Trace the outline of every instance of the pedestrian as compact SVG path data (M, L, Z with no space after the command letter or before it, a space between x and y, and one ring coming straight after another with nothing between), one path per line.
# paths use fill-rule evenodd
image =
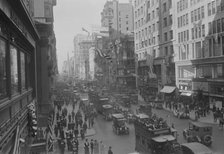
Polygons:
M90 153L93 154L94 143L92 138L91 140L90 145Z
M69 123L71 123L71 114L68 115Z
M94 145L94 154L99 154L99 143L95 138Z
M89 143L87 138L84 144L84 146L85 154L89 154Z
M78 128L76 125L74 132L75 137L77 138L79 133Z
M59 136L58 135L58 126L56 124L54 128L55 137Z
M113 154L112 149L112 147L110 145L108 152L108 154Z
M87 130L87 126L86 122L84 122L83 127L85 134Z
M99 145L100 153L101 154L105 154L105 146L101 140Z
M64 154L65 150L65 141L63 140L61 140L60 148L61 150L61 154Z

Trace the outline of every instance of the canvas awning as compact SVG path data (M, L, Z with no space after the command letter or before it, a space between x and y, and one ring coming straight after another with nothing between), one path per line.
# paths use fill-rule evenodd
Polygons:
M182 91L181 96L191 96L193 94L190 92L183 92Z
M172 93L176 88L177 87L169 86L164 86L164 88L160 90L160 92L167 93Z

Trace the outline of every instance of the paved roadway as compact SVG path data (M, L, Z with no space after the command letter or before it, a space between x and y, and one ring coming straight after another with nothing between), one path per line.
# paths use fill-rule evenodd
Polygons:
M130 134L128 135L121 135L119 136L114 133L112 129L112 122L105 121L101 116L98 116L94 128L95 126L96 131L96 135L91 138L101 140L108 146L112 146L113 152L117 154L128 154L129 152L133 152L135 147L135 138L134 129L133 125L128 125L130 129ZM168 124L170 124L174 123L175 127L178 131L178 142L181 143L186 143L186 141L183 137L182 132L184 128L187 128L190 120L184 119L179 119L173 116L173 115L170 111L162 110L154 110L153 108L153 113L167 120ZM224 130L219 129L217 125L212 125L213 127L213 143L211 147L211 148L215 153L216 154L224 154ZM132 110L135 111L136 107L137 106L132 106Z

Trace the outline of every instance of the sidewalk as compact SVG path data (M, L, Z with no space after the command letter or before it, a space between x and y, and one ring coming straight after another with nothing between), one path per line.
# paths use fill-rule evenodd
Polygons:
M217 124L220 122L216 121L218 122L214 122L213 115L211 111L210 113L205 116L207 117L201 117L196 121L209 124ZM191 111L190 114L190 119L193 121L195 121L195 111ZM172 108L170 111L170 109L165 107L164 105L163 108L163 109L168 111L173 112Z
M197 121L210 124L216 124L220 123L217 121L218 122L214 122L213 114L210 110L210 113L205 116L207 117L200 117ZM190 119L193 121L195 121L195 111L191 111L190 114ZM138 96L138 100L139 104L144 104L145 101L144 100L139 94ZM168 111L173 112L172 108L170 111L170 109L165 107L164 105L163 108L163 109Z

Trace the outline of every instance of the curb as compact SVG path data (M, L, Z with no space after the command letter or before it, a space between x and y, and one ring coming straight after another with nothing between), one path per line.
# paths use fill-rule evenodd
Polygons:
M190 120L199 122L212 125L218 125L218 123L210 122L201 121L200 118L197 120L195 120L195 118L190 116L189 120L190 118ZM168 109L163 107L164 110L172 113L172 110Z

